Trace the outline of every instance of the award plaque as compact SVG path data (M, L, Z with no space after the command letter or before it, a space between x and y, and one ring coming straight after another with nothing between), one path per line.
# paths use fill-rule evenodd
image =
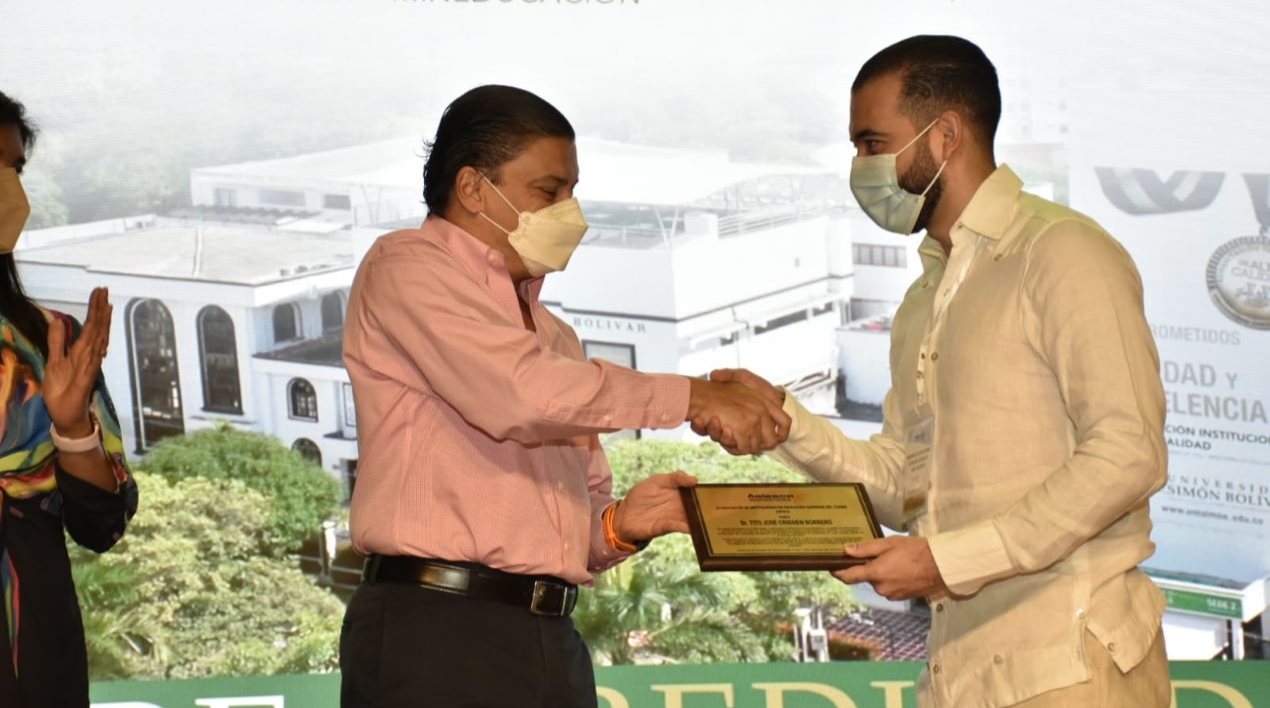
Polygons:
M863 485L853 483L835 484L704 484L680 489L701 571L836 570L867 562L844 555L844 544L881 538L881 532Z

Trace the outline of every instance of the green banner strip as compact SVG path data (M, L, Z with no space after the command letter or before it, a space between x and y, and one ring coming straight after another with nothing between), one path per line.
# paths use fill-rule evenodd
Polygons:
M1212 616L1242 620L1242 601L1236 598L1224 597L1201 592L1166 588L1162 588L1168 607L1172 609Z
M910 662L840 662L827 664L722 664L656 667L632 666L596 668L600 708L915 708L915 683L922 665ZM94 708L338 708L339 675L323 675L203 679L175 681L128 681L93 684L91 691ZM1172 662L1171 667L1177 708L1264 708L1270 705L1270 661L1219 662Z

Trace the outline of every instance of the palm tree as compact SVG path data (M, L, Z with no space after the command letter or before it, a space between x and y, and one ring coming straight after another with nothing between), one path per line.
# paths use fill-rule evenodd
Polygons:
M748 625L731 615L725 586L688 564L659 565L638 557L598 576L594 589L582 591L575 617L575 625L588 643L595 663L601 665L715 660L720 661L767 660L762 644Z
M138 664L147 662L166 663L167 650L158 627L144 614L134 575L124 566L101 563L95 556L79 549L72 549L72 575L81 606L91 681L130 679L136 672ZM120 612L119 607L131 608Z

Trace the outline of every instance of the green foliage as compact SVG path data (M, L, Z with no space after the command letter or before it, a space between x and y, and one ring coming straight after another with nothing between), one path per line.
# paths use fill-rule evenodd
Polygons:
M140 473L156 475L174 481L195 478L237 480L271 500L269 508L260 518L267 519L260 547L276 555L295 550L313 535L323 521L337 515L342 492L340 483L322 470L270 436L238 430L226 425L166 440L146 456L139 468Z
M793 656L792 637L781 627L795 621L795 609L816 605L840 613L854 606L850 589L823 572L699 573L690 537L674 535L656 540L650 547L621 565L596 577L596 588L582 593L574 619L600 665L648 661L695 662L730 662L784 660ZM731 457L713 444L696 445L650 441L620 442L607 452L614 475L615 496L622 496L633 484L657 472L681 470L697 476L701 482L801 482L802 478L768 458Z
M691 647L700 655L695 660L736 661L765 659L763 649L730 622L726 610L725 585L711 582L685 563L674 566L665 575L649 564L631 560L599 575L594 588L581 594L575 616L577 630L586 638L596 663L606 665L635 663L638 657L652 655L677 659L686 655L685 647ZM709 632L709 641L693 641L703 631Z
M691 444L650 441L621 441L607 450L608 459L613 470L615 496L622 496L633 485L655 473L680 470L693 474L703 483L758 483L803 482L807 480L768 457L731 456L712 443Z
M74 549L73 566L86 621L92 678L182 678L221 675L250 675L333 670L337 665L337 645L343 603L302 574L295 564L260 553L268 543L268 528L258 522L269 517L271 501L242 481L193 477L173 482L152 475L137 477L144 506L115 550L99 557Z
M160 630L140 613L141 597L134 570L124 566L98 562L98 557L76 547L71 550L73 579L80 602L91 672L94 680L120 680L132 677L135 662L145 656L153 656L156 661L166 660L167 652L160 639Z

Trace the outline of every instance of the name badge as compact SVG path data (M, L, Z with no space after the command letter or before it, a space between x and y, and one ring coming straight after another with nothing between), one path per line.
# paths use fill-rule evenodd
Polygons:
M933 436L934 430L933 415L929 404L924 404L905 416L905 463L902 482L904 494L903 512L905 525L910 528L912 523L925 514L927 509L927 499L931 476Z

